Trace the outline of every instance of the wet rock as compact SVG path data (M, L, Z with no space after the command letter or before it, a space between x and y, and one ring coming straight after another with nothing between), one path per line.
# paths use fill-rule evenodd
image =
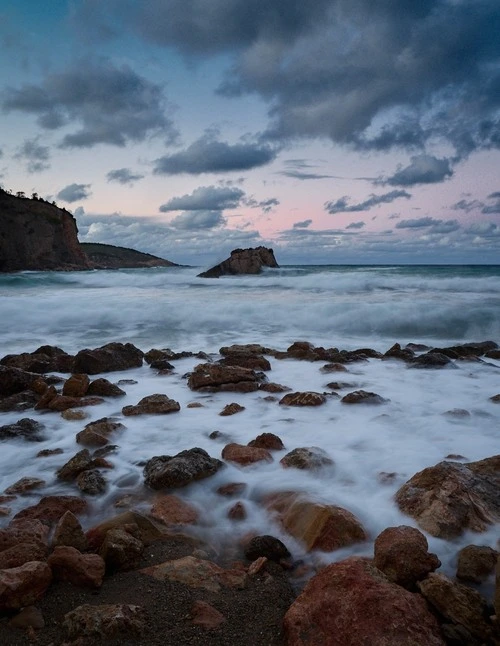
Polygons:
M59 520L54 530L53 543L53 547L64 546L72 547L81 552L86 551L88 544L87 539L80 523L74 514L70 511L66 511Z
M33 604L41 598L52 581L52 575L50 567L45 562L35 561L30 561L19 567L4 569L0 570L0 611L22 608Z
M136 406L125 406L122 410L123 415L128 416L134 416L146 414L152 414L157 415L168 414L179 411L180 407L179 403L163 394L155 394L142 398Z
M3 569L13 568L21 566L31 561L43 561L46 559L48 551L47 546L40 541L32 540L14 545L7 549L0 552L0 570Z
M61 412L61 417L68 421L81 421L87 418L90 415L86 412L81 410L76 410L71 408Z
M87 539L89 544L89 549L98 550L102 545L105 539L107 533L111 530L119 528L129 532L131 527L137 528L137 533L136 538L146 545L147 545L159 539L164 535L162 531L152 520L137 512L131 511L126 511L107 520L93 527L86 532Z
M454 582L443 574L431 573L427 578L418 584L421 593L430 604L444 617L453 623L463 627L475 637L489 643L492 636L492 626L488 618L488 605L478 592L462 584Z
M321 368L321 372L328 374L334 372L348 372L348 369L343 364L339 363L330 363L325 365Z
M224 346L219 349L219 353L224 356L245 355L260 355L269 354L273 351L266 347L259 344L245 344L241 345L237 344L234 344L230 346Z
M289 452L280 460L280 464L286 468L294 468L306 470L314 470L334 464L334 462L323 449L316 447L299 447Z
M253 440L248 443L248 446L251 447L260 448L270 450L281 450L285 448L281 439L276 435L272 433L262 433Z
M139 636L144 629L145 615L143 610L140 606L125 604L114 605L110 604L92 605L85 604L74 609L64 616L63 628L70 639L85 637L101 639L127 638L131 635Z
M189 388L193 390L200 390L210 392L224 391L233 392L251 392L258 389L260 382L264 381L265 377L251 369L237 366L224 366L220 364L199 364L189 376L188 381Z
M498 349L497 343L490 341L486 341L482 342L475 342L442 348L434 348L432 352L440 353L453 359L458 358L479 357L485 354L486 352Z
M450 539L460 535L466 529L480 532L485 530L489 524L500 520L500 501L498 494L500 483L500 455L467 464L444 461L432 467L428 467L415 475L397 491L395 499L401 510L415 519L424 530L437 537Z
M314 361L318 361L326 358L324 348L315 348L312 343L301 341L297 341L288 347L283 357L279 356L279 358L283 358L287 357L301 360Z
M247 487L247 483L227 483L229 484L221 485L216 491L217 494L230 497L239 495L244 492Z
M341 400L342 403L347 404L365 404L376 405L386 403L388 400L375 393L362 390L358 390L347 394Z
M176 495L161 494L157 496L150 512L151 517L167 525L184 525L196 523L199 515L197 509Z
M409 526L388 527L376 538L374 546L374 565L385 574L390 581L409 589L413 589L416 582L422 579L442 565L436 555L428 552L428 545L426 537L417 529Z
M153 361L150 364L150 368L158 370L162 372L170 372L174 370L175 366L165 359L161 359Z
M458 554L458 560L456 577L462 581L474 583L481 583L493 573L499 556L499 552L487 546L482 546L470 545L463 548Z
M354 385L346 382L333 381L335 382L330 382L325 386L328 388L335 391L345 389L353 386Z
M236 414L245 410L245 407L240 405L240 404L233 402L234 403L227 404L224 408L219 414L221 416L230 416Z
M74 397L82 397L86 395L88 388L90 384L90 380L87 374L73 374L64 384L62 392L63 396Z
M326 398L323 394L315 392L293 392L285 395L279 402L280 405L293 406L318 406L323 404L326 402Z
M500 358L500 349L493 349L488 351L487 351L484 356L487 358L499 360Z
M49 528L38 520L24 519L15 519L5 528L0 530L0 552L23 543L28 543L35 542L40 545L46 550L48 546L48 540Z
M87 508L87 502L81 498L73 496L48 496L41 499L38 504L24 509L17 513L14 519L27 519L40 520L46 524L50 524L59 520L64 513L68 510L75 514L84 513Z
M79 398L56 394L51 389L54 387L50 387L49 391L40 399L35 407L38 410L46 409L59 412L78 407L96 406L104 402L103 398L95 397L83 397Z
M455 408L447 411L443 414L449 417L455 419L463 419L470 418L471 416L470 412L465 409Z
M44 449L38 452L36 455L37 458L44 457L50 457L50 456L63 454L64 452L62 448L56 448L54 449Z
M40 396L31 390L27 391L23 391L6 397L0 398L0 412L19 412L34 408Z
M45 481L38 478L30 477L23 477L12 485L5 489L5 493L9 495L14 494L22 494L38 488L42 487L46 484Z
M48 560L48 564L52 570L55 581L66 581L78 587L84 587L97 588L101 586L105 571L105 564L103 559L97 554L83 554L73 547L67 546L59 546L54 549Z
M488 398L494 403L500 403L500 393Z
M108 531L100 548L99 553L105 562L107 570L113 572L134 569L139 564L144 548L144 543L123 528L115 528Z
M77 487L84 493L91 495L97 495L103 493L106 489L106 480L97 469L89 469L80 473L77 478Z
M388 350L384 354L384 358L393 358L408 362L414 359L415 355L414 351L408 347L402 349L399 343L396 343Z
M92 460L90 453L88 449L83 449L76 454L57 471L57 476L59 480L70 481L75 480L80 473L90 468Z
M143 352L130 343L110 343L95 349L86 349L79 351L74 360L73 371L90 375L108 372L126 370L132 368L141 367L143 362Z
M118 397L125 396L126 392L117 385L112 383L108 380L104 378L100 378L90 382L87 393L89 395L93 395L103 397Z
M242 502L237 502L228 510L227 517L231 520L237 521L244 520L247 516L246 510Z
M269 462L273 461L272 455L266 449L246 446L235 443L230 443L224 447L221 454L223 459L232 462L245 466L251 464L261 461L265 461Z
M148 461L144 469L145 484L152 489L173 488L185 486L192 482L212 476L224 465L220 460L210 457L208 453L199 447L191 449L187 450L181 452L175 456L155 456Z
M262 556L269 560L278 562L282 559L286 559L291 556L289 550L282 541L275 537L268 535L259 535L250 539L244 547L244 553L246 558L250 561L254 561Z
M363 559L353 557L325 567L312 578L285 615L284 627L287 646L350 646L361 644L373 646L445 646L437 621L422 598L392 583L378 570Z
M411 368L424 368L437 369L445 367L454 367L452 360L444 354L432 351L425 354L417 356L408 363Z
M15 439L20 438L29 441L37 442L45 440L45 436L43 432L44 425L35 420L28 418L23 418L12 424L0 426L0 440L7 439Z
M17 368L35 373L43 374L49 372L61 372L66 373L71 371L74 357L68 354L62 349L55 346L43 345L31 353L23 353L16 355L8 355L2 358L0 362L3 365Z
M261 246L255 248L237 249L231 251L230 257L222 262L206 271L199 274L198 277L207 278L218 278L223 275L246 274L257 274L261 273L263 267L279 268L272 249Z
M0 397L7 397L30 389L33 383L39 379L40 375L36 373L5 365L0 365ZM5 358L1 360L3 362Z
M268 383L260 384L258 389L266 392L273 393L280 393L287 392L291 390L289 387L273 382Z
M76 435L77 442L84 445L93 446L103 446L108 444L109 440L108 436L115 431L125 429L124 425L110 418L102 418L86 425L83 430Z
M271 371L271 364L265 357L251 353L246 354L235 353L227 356L220 360L218 364L225 366L238 366L254 370L265 371Z
M223 614L220 612L210 604L204 601L198 600L193 603L191 610L191 620L194 625L199 626L206 630L214 630L220 627L226 620Z

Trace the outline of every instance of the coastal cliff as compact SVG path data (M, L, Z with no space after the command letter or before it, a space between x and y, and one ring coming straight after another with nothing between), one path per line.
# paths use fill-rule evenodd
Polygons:
M98 243L80 243L82 249L86 254L91 264L92 268L97 269L142 268L180 266L172 262L147 253L143 253L132 249L106 244Z

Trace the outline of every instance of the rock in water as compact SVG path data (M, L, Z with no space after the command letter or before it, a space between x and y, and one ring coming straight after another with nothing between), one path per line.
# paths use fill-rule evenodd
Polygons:
M232 251L230 257L212 268L198 275L198 277L209 278L217 278L223 275L248 274L259 274L264 266L274 268L279 268L272 249L260 246L256 248L242 249L237 249Z

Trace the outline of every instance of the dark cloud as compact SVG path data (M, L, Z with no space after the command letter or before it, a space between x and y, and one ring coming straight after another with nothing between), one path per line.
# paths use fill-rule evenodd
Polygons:
M135 174L127 168L122 168L120 169L112 170L108 172L106 176L108 182L114 181L124 185L129 185L144 178L144 175L139 174Z
M312 219L308 219L306 220L297 222L293 224L293 228L296 229L304 229L309 227L312 223Z
M496 191L488 195L487 199L500 199L500 191Z
M357 221L359 222L354 222L350 224L345 227L347 231L348 230L350 229L357 230L361 229L365 226L365 222L361 221Z
M198 210L211 211L220 211L227 209L236 208L240 203L245 194L243 190L237 187L213 186L208 186L195 189L193 193L178 197L173 198L159 208L160 212L181 211L194 211Z
M495 204L491 205L484 206L481 211L484 214L500 214L500 198Z
M430 230L430 233L435 234L448 234L459 230L462 227L456 219L450 219L452 220L441 221L437 221L437 223L433 224Z
M358 204L348 205L349 197L345 196L339 199L334 202L330 201L325 203L325 209L331 214L353 212L359 212L368 210L378 205L392 202L395 200L403 197L407 199L411 198L411 194L403 190L395 190L388 193L380 195L376 195L372 194L367 200Z
M265 213L269 213L276 207L280 204L279 200L276 198L271 198L264 200L259 201L252 197L247 197L242 200L243 204L251 208L260 208Z
M295 179L302 180L315 180L320 179L330 178L334 177L330 175L308 172L301 171L295 170L286 170L284 171L280 171L278 174Z
M490 222L475 222L468 227L464 232L469 235L472 235L487 238L500 236L500 228L497 224Z
M420 184L438 183L452 176L453 172L449 159L439 159L430 155L423 154L421 155L413 156L409 165L396 171L392 176L379 183L395 186L404 186L408 187Z
M164 156L156 160L155 164L154 173L162 175L189 174L218 173L247 170L265 165L273 161L278 152L269 146L258 143L243 143L231 144L221 141L211 133L206 133L205 135L191 144L188 148L173 154Z
M74 183L65 187L57 193L57 198L64 201L70 203L82 200L88 199L91 195L90 186L89 184L80 184Z
M166 115L166 103L161 87L138 75L127 64L118 67L106 60L92 61L84 60L64 71L47 75L40 85L25 85L19 88L10 87L5 90L2 105L4 111L19 111L36 115L40 126L51 130L78 124L79 129L63 136L61 147L90 147L101 143L123 146L130 141L142 141L152 133L161 134L170 142L178 135L171 121Z
M39 136L32 139L26 139L20 147L14 156L16 158L26 162L26 168L29 173L36 173L41 172L50 168L50 150L48 146L41 145Z
M396 229L406 229L423 228L441 224L442 220L435 219L431 217L423 217L421 218L405 220L402 220L396 224Z
M458 202L452 205L451 207L453 210L464 211L467 213L474 210L482 208L484 205L484 203L476 199L470 200L463 199Z
M195 211L189 211L182 213L171 220L169 224L176 229L187 230L195 230L212 229L222 227L226 224L226 220L222 215L221 211L213 210L197 210Z

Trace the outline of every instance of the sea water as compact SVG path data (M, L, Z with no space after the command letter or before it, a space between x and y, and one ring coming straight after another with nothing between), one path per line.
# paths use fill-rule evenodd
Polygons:
M114 513L114 502L130 494L137 509L148 512L153 494L143 487L142 464L154 455L170 455L199 445L217 458L228 441L246 444L264 431L280 436L286 448L274 453L274 462L244 467L229 464L214 476L176 492L199 510L201 519L193 530L221 553L250 532L278 535L297 558L328 563L351 554L373 554L373 539L387 526L416 523L398 510L393 497L399 487L417 472L454 454L473 461L500 453L500 407L488 398L500 392L500 361L458 362L455 369L411 370L402 362L373 360L347 365L348 373L323 374L320 369L324 363L270 359L272 368L267 377L296 391L328 391L327 384L334 379L348 383L347 392L358 389L376 392L390 401L381 406L347 406L332 398L318 408L287 408L265 398L266 393L199 393L188 390L185 375L201 361L193 357L177 361L172 375L159 375L146 364L141 368L102 375L114 382L128 378L138 383L124 385L127 395L84 410L91 416L84 421L66 421L57 413L35 411L0 413L0 426L28 416L44 423L47 440L36 444L18 440L0 442L0 493L23 476L41 477L46 485L10 503L12 515L45 495L79 493L74 485L59 482L54 472L81 448L74 436L90 421L106 416L118 416L127 428L111 439L120 448L109 457L115 468L104 473L109 485L104 495L90 499L91 512L81 520L86 527ZM0 356L32 350L43 344L57 345L69 353L115 341L130 342L145 351L154 347L207 352L217 360L219 347L236 343L257 343L283 351L295 340L347 350L370 347L383 353L395 343L422 343L433 348L489 339L500 344L500 266L290 266L257 275L202 279L196 276L200 268L175 268L57 273L33 272L0 275ZM303 546L286 535L260 502L268 492L299 490L310 500L346 507L360 519L371 538L365 543L327 554L305 554ZM481 534L469 532L450 542L428 536L430 546L443 562L443 571L453 574L458 550L468 544L497 546L498 525ZM281 468L279 458L299 446L318 446L328 453L335 465L317 472ZM181 412L169 415L122 418L121 408L153 393L164 393L181 403ZM228 500L216 494L217 487L230 481L248 484L240 498ZM248 517L239 523L227 519L228 509L239 499L244 504ZM239 402L246 410L232 417L218 416L225 404ZM63 448L64 454L37 459L40 448ZM456 417L447 413L459 407L469 414ZM208 438L215 429L223 434L219 441ZM395 474L390 481L381 479L381 473ZM186 408L192 402L202 403L202 408ZM5 526L10 516L0 520Z

